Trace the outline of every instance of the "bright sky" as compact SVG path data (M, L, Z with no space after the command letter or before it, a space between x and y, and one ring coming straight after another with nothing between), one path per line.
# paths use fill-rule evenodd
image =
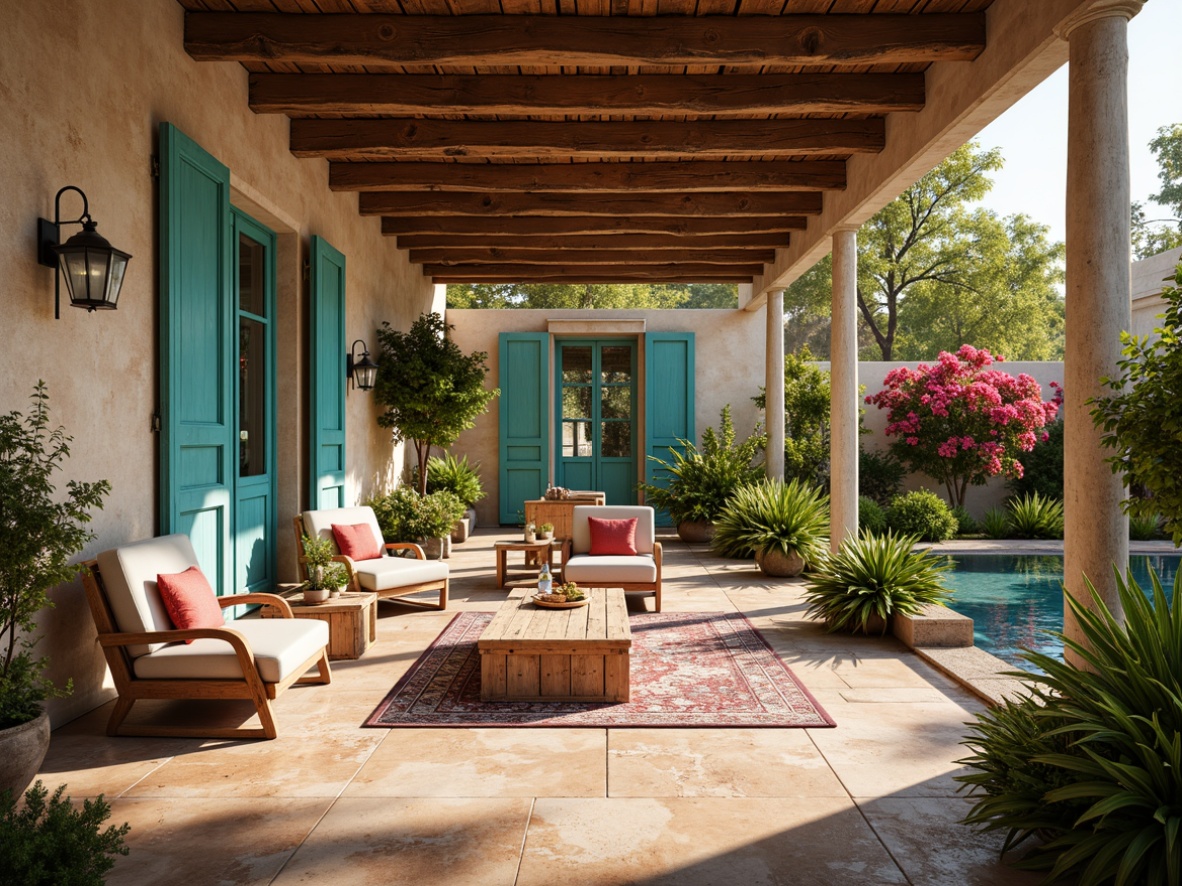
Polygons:
M1068 96L1067 65L1063 67L978 135L982 147L1000 147L1007 165L995 175L995 187L982 203L1004 216L1022 212L1049 226L1052 239L1065 240L1065 202ZM1182 33L1182 0L1148 0L1143 10L1129 24L1129 112L1132 198L1145 202L1149 219L1168 217L1173 213L1148 201L1149 194L1159 191L1158 166L1147 145L1160 127L1182 121L1182 51L1178 51Z

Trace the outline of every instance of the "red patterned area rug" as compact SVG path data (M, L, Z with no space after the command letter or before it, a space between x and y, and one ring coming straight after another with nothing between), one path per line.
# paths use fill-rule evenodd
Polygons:
M476 642L494 614L483 612L460 612L387 695L364 725L372 727L436 726L441 727L512 726L555 727L831 727L836 725L746 618L739 613L648 613L632 615L631 700L626 703L601 703L482 701L480 697L480 659Z

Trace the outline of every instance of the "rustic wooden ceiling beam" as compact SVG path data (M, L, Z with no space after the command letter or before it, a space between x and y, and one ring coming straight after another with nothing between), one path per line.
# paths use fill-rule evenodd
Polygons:
M462 192L466 191L589 192L669 191L679 193L725 189L740 191L813 191L845 189L846 181L845 162L807 160L803 161L718 161L521 164L418 162L379 162L357 163L333 162L330 166L330 188L340 191L393 191Z
M474 193L364 192L359 197L359 211L362 216L598 216L643 215L689 217L723 217L736 216L819 215L822 209L822 195L814 192L790 193L752 193L704 192L684 194L638 192L602 194L580 196L556 193L527 194L519 193L478 194Z
M652 282L697 284L698 283L727 283L731 284L752 283L754 275L743 275L735 276L711 274L686 276L676 275L663 275L656 281L644 276L631 276L626 273L617 273L607 277L595 276L572 277L568 276L551 276L544 274L535 274L525 277L519 275L507 277L483 276L476 278L456 275L449 271L445 271L437 275L432 275L432 281L437 284L518 284L541 283L588 284L619 284Z
M627 216L489 218L454 217L382 217L382 233L388 235L427 234L446 234L470 236L475 238L491 235L505 235L551 237L560 235L613 234L662 234L689 237L698 235L779 233L807 229L807 218L799 216L710 218L685 218L657 216Z
M448 234L414 234L397 236L397 246L401 249L461 249L476 248L509 250L522 253L560 250L565 250L569 253L599 250L622 251L640 251L658 249L700 249L704 250L727 249L772 249L788 247L790 235L783 233L759 234L701 234L689 237L663 234L607 234L533 236L502 234L489 234L479 237ZM570 260L579 261L577 255Z
M532 75L250 74L250 106L256 113L282 113L293 117L310 116L482 114L511 115L622 115L651 116L693 114L716 116L758 114L854 113L876 114L923 109L925 96L923 74L619 75L542 76Z
M447 157L564 158L576 157L667 158L671 156L722 157L738 154L754 154L775 158L830 154L875 153L884 149L885 129L883 118L849 119L730 120L595 122L474 121L403 118L375 119L292 119L289 142L295 156L335 159L408 159L439 160Z
M584 282L588 280L603 282L625 282L629 280L663 282L672 282L673 278L691 278L700 282L730 282L745 280L762 273L764 266L760 264L734 265L699 265L688 263L614 266L606 265L566 265L496 264L450 267L439 265L422 265L425 275L478 282L538 280L544 278L558 282Z
M913 15L635 16L472 15L455 16L185 12L185 49L197 60L357 65L534 66L723 65L727 66L904 64L975 59L985 47L985 13Z
M491 248L438 248L409 250L409 260L414 263L453 267L488 264L593 265L642 265L675 263L721 265L731 267L755 263L771 263L775 257L774 250L752 250L746 249L716 250L698 249L630 251L624 250L581 251L574 255L564 250L560 244L555 244L550 251Z

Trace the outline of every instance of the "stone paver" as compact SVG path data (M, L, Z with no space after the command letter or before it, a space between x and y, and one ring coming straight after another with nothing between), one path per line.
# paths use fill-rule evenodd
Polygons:
M510 533L484 529L453 551L450 611L427 612L396 603L380 604L377 642L359 662L335 661L333 685L295 687L275 704L281 737L273 742L110 738L103 735L109 704L56 731L41 777L51 787L65 781L75 799L104 793L114 807L113 822L130 821L129 857L118 860L111 884L168 882L183 871L185 882L235 884L412 883L416 886L571 884L1021 884L1029 881L997 861L998 837L979 835L957 823L967 807L954 782L965 724L984 704L893 638L831 635L805 617L799 580L768 581L749 563L726 561L666 536L665 608L669 611L742 611L838 723L835 729L365 729L360 724L458 610L495 610L506 594L494 587L492 542ZM236 724L250 720L251 710L235 702L142 703L133 717ZM630 611L651 610L652 597L629 598Z

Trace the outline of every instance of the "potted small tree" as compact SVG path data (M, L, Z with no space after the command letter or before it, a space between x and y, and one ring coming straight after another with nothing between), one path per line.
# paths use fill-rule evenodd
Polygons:
M70 691L70 683L61 690L43 675L49 660L35 657L36 617L41 610L53 606L48 590L73 578L79 569L68 561L95 537L86 525L111 488L108 482L67 481L65 495L55 492L54 476L63 466L72 440L61 427L49 430L48 393L44 382L37 382L28 416L15 411L0 417L0 579L0 791L10 787L15 795L22 793L37 772L48 746L51 726L42 702Z
M304 535L302 541L309 579L300 586L306 603L321 603L333 596L338 596L349 580L348 572L344 565L339 562L334 562L335 550L333 543L329 539Z

